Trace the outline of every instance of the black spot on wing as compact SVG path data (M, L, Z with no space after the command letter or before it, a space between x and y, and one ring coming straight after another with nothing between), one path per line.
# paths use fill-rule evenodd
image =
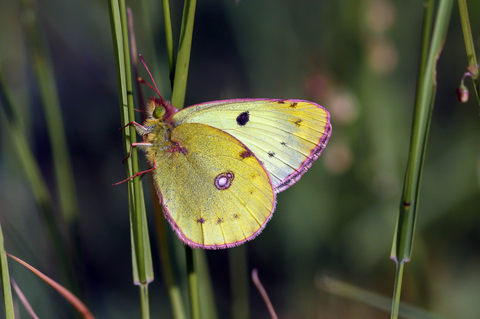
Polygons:
M241 126L245 126L249 120L249 113L247 110L246 112L242 112L241 114L237 116L236 120L238 125Z
M275 153L271 151L267 153L269 154L268 155L270 158L275 156Z
M300 127L302 122L302 120L300 119L297 120L293 123L298 127Z

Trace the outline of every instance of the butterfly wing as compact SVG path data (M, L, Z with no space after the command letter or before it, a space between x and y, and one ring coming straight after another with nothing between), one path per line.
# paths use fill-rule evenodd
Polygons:
M316 159L320 156L327 143L331 133L330 115L322 106L308 101L298 100L248 99L244 100L228 100L203 103L186 108L174 115L173 121L177 123L201 123L217 128L230 134L239 140L251 150L269 173L275 192L283 191L299 180Z
M263 228L270 218L275 206L275 196L268 174L255 156L240 141L216 128L200 124L186 124L175 127L171 132L170 140L172 146L150 155L154 158L157 168L154 172L154 179L166 216L180 239L193 248L208 248L212 249L232 247L254 238Z

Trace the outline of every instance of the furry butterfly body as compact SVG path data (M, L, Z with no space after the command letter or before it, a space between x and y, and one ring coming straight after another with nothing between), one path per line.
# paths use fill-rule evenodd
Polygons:
M277 193L286 189L297 181L320 155L327 143L331 133L330 114L318 104L300 100L251 99L214 101L191 106L179 111L167 103L152 99L148 106L148 117L143 126L136 124L137 131L144 136L144 143L138 143L146 152L147 160L153 168L153 178L166 217L181 240L193 248L215 249L233 247L252 239L262 231L274 211Z

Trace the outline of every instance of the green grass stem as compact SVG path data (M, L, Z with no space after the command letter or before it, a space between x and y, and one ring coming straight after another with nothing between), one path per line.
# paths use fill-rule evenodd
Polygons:
M415 104L409 155L405 177L404 186L393 244L391 252L391 257L396 263L397 270L395 280L394 296L392 306L391 318L398 319L398 309L400 297L404 263L410 261L415 229L420 185L431 117L433 109L436 86L436 65L444 44L450 19L453 4L453 0L443 0L439 2L431 40L427 38L422 39L423 43L428 40L430 44L424 67L420 67L418 82L417 93ZM425 19L428 23L428 10L432 10L433 0L428 3ZM423 44L422 49L428 47ZM429 34L424 31L424 35Z
M475 53L475 49L472 35L467 5L466 0L458 0L460 15L461 20L462 24L462 29L464 37L469 66L477 71L474 72L475 78L478 77L478 70L476 69L477 61Z
M167 52L169 63L169 76L172 90L173 90L175 75L175 64L176 66L175 60L174 47L172 29L171 16L170 11L169 0L162 0L162 5L164 20L164 24L166 40L166 44Z
M201 249L194 250L199 282L198 284L199 288L199 301L201 305L200 310L201 318L216 319L218 318L217 309L215 301L215 296L208 265L207 255L205 250Z
M132 223L133 245L135 248L136 261L139 278L137 284L147 283L147 274L144 267L145 256L144 243L142 236L143 227L142 222L142 203L143 197L141 193L141 177L137 176L127 183L132 187L132 200L133 204L132 217L131 221ZM131 69L131 63L130 46L125 1L120 0L120 18L123 37L121 38L124 52L124 59L127 99L127 112L129 121L135 121L133 94L133 85ZM138 160L138 150L133 147L131 154L131 158L133 166L132 176L140 172ZM132 124L123 130L129 132L130 145L137 142L135 129Z
M419 189L431 115L433 110L434 95L436 87L435 75L436 73L436 63L442 50L445 39L452 6L452 0L444 0L440 2L435 22L433 35L424 73L421 78L417 92L417 97L414 112L410 149L399 216L394 244L392 248L391 258L400 261L409 261L413 242L413 231L415 227L416 213L418 202Z
M422 83L425 72L426 64L428 56L433 23L433 16L435 5L435 0L428 0L424 8L424 12L422 30L422 34L420 54L420 61L419 68L417 74L417 83ZM417 90L419 89L417 86ZM418 93L417 96L418 99Z
M191 315L191 319L200 319L200 304L199 299L198 278L194 250L188 246L185 246L186 260L187 271L188 287L189 298Z
M172 251L169 244L170 242L167 233L168 225L163 215L161 206L159 202L157 193L153 193L152 196L154 205L156 232L158 240L159 253L163 277L168 293L172 309L173 317L176 319L186 319L187 317L184 303L182 297L181 288L177 277L174 271L174 267L172 257Z
M149 306L148 297L147 284L153 280L153 270L145 207L143 192L143 188L140 179L140 175L127 181L130 213L132 252L132 263L134 275L134 283L140 285L141 292L142 318L149 318L149 309L144 308ZM121 121L122 119L122 127L135 120L133 100L133 89L130 58L130 49L126 8L123 0L118 1L112 0L109 3L114 50L116 55L116 60L119 91ZM129 154L132 143L136 143L136 132L134 126L130 125L123 130L124 150L126 156ZM133 147L132 154L126 162L126 166L127 176L133 176L139 172L138 156L137 149Z
M179 47L177 58L172 96L172 105L179 109L183 109L184 105L188 74L193 33L196 4L196 0L185 0L182 21L182 25L180 34Z
M399 262L397 262L394 283L394 288L393 295L391 312L390 314L391 318L398 318L399 312L400 303L401 291L403 280L403 275L405 264L404 260Z
M232 309L233 319L249 319L249 278L247 260L247 245L241 245L241 246L229 249L228 251L229 257L230 277L232 296Z
M139 285L141 300L142 318L150 318L149 302L148 283L144 283L146 284L141 284Z
M0 223L0 263L2 283L5 311L7 319L15 319L14 307L13 302L11 287L9 271L7 258L4 246L4 241L3 232Z

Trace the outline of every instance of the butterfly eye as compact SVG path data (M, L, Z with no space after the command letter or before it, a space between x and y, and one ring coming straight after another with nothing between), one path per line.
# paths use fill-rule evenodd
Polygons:
M165 113L165 108L162 106L157 106L153 112L153 114L152 114L154 118L158 119L162 117Z

